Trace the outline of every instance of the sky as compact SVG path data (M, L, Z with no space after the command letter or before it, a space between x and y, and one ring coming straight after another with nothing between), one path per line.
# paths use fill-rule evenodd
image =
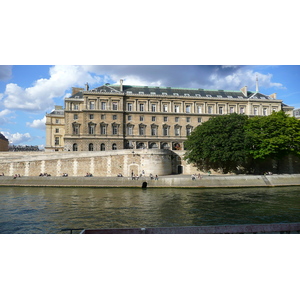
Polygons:
M286 104L300 109L300 65L294 65L0 65L0 130L9 140L12 145L37 145L42 150L45 145L45 114L51 112L56 104L64 106L64 97L70 97L71 87L83 87L88 82L91 90L106 83L118 84L120 79L124 79L124 84L134 85L165 86L188 88L219 89L230 90L240 90L243 86L247 86L249 90L255 91L256 75L258 79L259 91L267 95L277 92L277 98L282 100Z

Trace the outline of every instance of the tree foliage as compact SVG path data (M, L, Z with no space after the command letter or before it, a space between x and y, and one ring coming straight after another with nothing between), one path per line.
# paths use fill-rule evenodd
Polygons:
M278 163L281 158L291 154L300 156L300 121L293 117L289 116L282 111L278 112L274 112L268 116L259 116L251 118L244 115L234 114L217 116L197 127L194 130L185 143L186 152L185 157L188 163L192 163L199 169L205 171L210 169L223 171L225 173L231 172L235 173L239 170L244 170L244 172L250 172L254 170L266 160L276 160Z
M228 115L223 115L213 118L210 120L195 128L195 129L185 142L185 146L187 150L185 157L188 163L193 163L201 170L205 171L211 169L217 170L220 169L225 173L232 172L236 172L237 168L247 164L249 150L247 148L245 144L245 126L248 119L247 115L232 114Z
M274 112L269 116L265 117L259 117L259 116L249 119L246 126L246 138L247 142L250 146L250 153L254 159L265 159L269 158L277 160L289 154L300 155L300 121L293 117L289 116L282 111Z

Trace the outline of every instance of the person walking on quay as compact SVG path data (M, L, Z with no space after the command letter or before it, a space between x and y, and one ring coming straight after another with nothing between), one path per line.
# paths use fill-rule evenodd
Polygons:
M156 175L155 178L155 180L158 180L158 175Z

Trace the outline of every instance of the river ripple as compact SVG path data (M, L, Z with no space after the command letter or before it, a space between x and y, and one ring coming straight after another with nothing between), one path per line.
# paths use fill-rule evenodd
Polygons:
M88 188L0 187L0 233L61 233L62 228L118 228L141 227L160 227L241 224L255 224L285 222L300 222L300 187L262 188L192 189L176 189L168 188L158 189L118 188Z

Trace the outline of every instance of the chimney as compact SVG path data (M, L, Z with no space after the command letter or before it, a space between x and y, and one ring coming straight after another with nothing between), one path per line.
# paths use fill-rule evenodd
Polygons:
M122 93L123 89L123 79L120 79L120 90Z
M247 86L244 86L244 87L239 90L243 93L243 94L246 98L247 96Z
M87 82L85 85L85 87L86 89L84 90L89 91L89 86Z

